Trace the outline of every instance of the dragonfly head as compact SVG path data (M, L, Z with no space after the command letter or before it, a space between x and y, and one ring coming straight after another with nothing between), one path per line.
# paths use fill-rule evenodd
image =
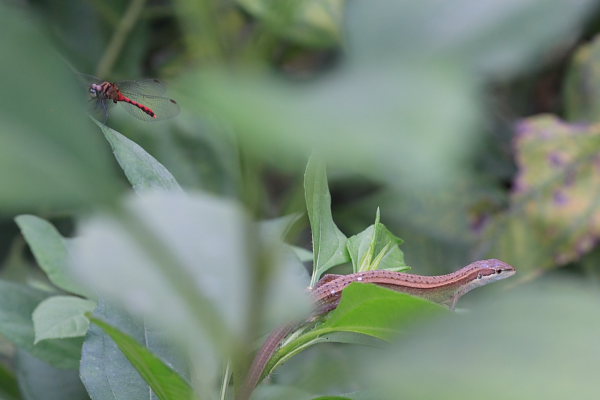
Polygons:
M91 84L89 90L89 92L92 98L94 98L98 97L98 96L101 91L101 86L97 84Z

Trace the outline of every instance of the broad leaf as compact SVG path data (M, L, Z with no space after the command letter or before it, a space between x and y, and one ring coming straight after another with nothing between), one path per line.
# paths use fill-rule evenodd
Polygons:
M60 368L78 368L81 351L82 338L50 340L34 345L34 329L32 319L32 314L38 304L48 297L47 293L22 285L0 280L0 333L17 346L29 352L33 355Z
M47 275L51 282L58 287L66 291L85 296L85 292L73 278L72 274L69 270L67 265L68 261L68 250L64 239L52 224L38 217L30 215L19 215L15 220L32 251L38 264Z
M144 379L150 386L160 400L192 400L193 392L189 384L176 372L145 347L143 346L133 338L107 323L97 318L93 317L91 319L94 323L102 328L115 342L123 353Z
M89 396L81 382L78 369L59 369L23 351L18 351L16 359L17 363L16 367L19 380L19 384L24 400L88 400Z
M291 357L303 351L312 345L326 341L336 341L336 335L323 340L322 337L335 332L346 332L357 333L372 336L379 339L388 340L402 332L412 325L427 318L447 312L447 308L435 303L416 297L371 284L353 283L344 290L340 304L327 318L322 324L317 325L314 329L302 334L281 348L268 363L265 369L265 375L269 374L278 366ZM341 335L341 342L348 342L347 337Z
M438 314L447 311L445 307L429 301L375 285L367 284L353 283L345 289L340 303L327 319L317 330L343 331L367 334L382 339L389 339L395 334L416 321L425 317Z
M350 261L346 248L347 237L339 229L333 220L331 212L331 198L328 186L325 165L315 157L311 157L306 168L304 185L307 209L311 227L313 246L313 270L310 287L313 287L321 275L331 267Z
M85 314L94 310L96 306L95 302L77 297L69 296L53 296L42 301L36 308L33 313L33 320L35 332L35 343L47 339L59 339L85 336L89 326L89 321Z
M135 191L158 189L181 191L181 188L173 176L164 166L137 144L116 131L107 126L96 121L110 145L117 160Z

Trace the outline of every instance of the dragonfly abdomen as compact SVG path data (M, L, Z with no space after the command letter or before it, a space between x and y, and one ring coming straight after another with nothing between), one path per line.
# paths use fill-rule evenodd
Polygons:
M130 104L138 108L142 111L148 115L153 118L157 118L157 117L154 111L148 107L136 101L132 100L125 96L121 94L120 95L120 99L119 97L118 101L122 101Z

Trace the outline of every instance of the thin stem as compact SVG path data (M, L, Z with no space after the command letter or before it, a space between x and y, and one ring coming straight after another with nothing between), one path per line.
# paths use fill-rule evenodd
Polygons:
M231 377L231 365L230 361L228 361L225 368L222 385L221 389L220 400L225 400L229 381Z
M101 59L96 70L96 75L103 77L107 76L111 71L124 46L126 39L138 20L145 4L147 0L132 0L129 6L118 25L112 37L110 42Z

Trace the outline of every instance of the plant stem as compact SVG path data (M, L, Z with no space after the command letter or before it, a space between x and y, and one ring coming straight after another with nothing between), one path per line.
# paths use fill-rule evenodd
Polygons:
M114 66L114 65L124 46L126 39L136 23L147 0L132 0L128 8L119 23L100 61L96 70L96 75L100 77L108 76Z

